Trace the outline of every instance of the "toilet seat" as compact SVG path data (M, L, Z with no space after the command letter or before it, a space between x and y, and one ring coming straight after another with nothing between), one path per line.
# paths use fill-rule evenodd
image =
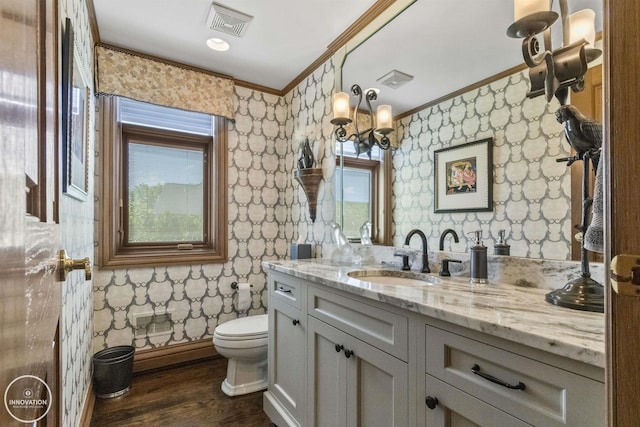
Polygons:
M214 331L214 338L226 341L237 341L256 340L266 338L268 335L268 317L265 313L264 315L251 316L235 319L224 323L217 326Z

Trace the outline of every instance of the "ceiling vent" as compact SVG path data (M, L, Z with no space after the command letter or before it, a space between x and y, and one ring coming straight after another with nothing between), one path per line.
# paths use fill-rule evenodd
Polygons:
M411 81L414 77L405 73L401 72L397 70L392 70L392 71L377 79L380 84L391 88L396 89L405 84Z
M247 29L249 24L253 17L226 7L216 3L212 3L207 20L208 27L214 30L219 31L235 36L240 37L244 35Z

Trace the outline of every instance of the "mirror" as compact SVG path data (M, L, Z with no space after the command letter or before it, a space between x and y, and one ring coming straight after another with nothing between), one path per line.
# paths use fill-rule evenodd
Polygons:
M345 92L356 82L363 88L376 87L380 89L377 104L391 104L397 121L397 137L402 146L393 154L393 245L402 245L404 237L413 228L420 228L427 232L432 243L447 228L455 229L461 238L460 243L450 246L453 251L464 251L467 247L467 233L480 229L484 230L484 242L491 252L500 230L505 230L506 241L511 245L511 255L547 259L571 259L571 241L575 232L571 219L571 173L565 164L556 162L557 158L568 156L570 147L564 138L562 125L557 122L554 114L559 105L555 99L548 104L543 97L526 98L529 87L528 71L522 71L521 40L507 37L506 29L513 21L513 3L502 0L474 1L416 0L365 41L348 52L342 67L342 87ZM485 139L493 137L493 212L434 213L434 150ZM602 30L602 3L598 0L577 0L570 3L571 12L588 7L596 11L596 31ZM395 89L380 84L394 70L414 77L411 81ZM555 48L559 47L560 21L552 26Z

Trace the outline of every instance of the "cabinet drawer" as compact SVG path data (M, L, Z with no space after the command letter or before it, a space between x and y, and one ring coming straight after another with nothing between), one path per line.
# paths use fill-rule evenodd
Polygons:
M367 304L311 286L307 289L308 295L308 314L313 316L345 332L404 361L407 361L408 345L408 317Z
M425 389L427 396L437 399L437 405L432 409L427 407L425 401L421 403L425 408L425 427L435 426L496 427L532 427L526 423L451 386L429 375L426 375Z
M306 286L305 282L300 279L291 276L274 273L270 273L268 282L269 284L269 292L271 297L279 300L299 309L302 309L305 299L305 294Z
M556 426L601 426L605 424L604 413L604 384L589 378L459 335L427 325L426 330L426 372L488 403L533 425ZM521 383L524 385L523 389L510 389L505 385L516 386ZM503 381L503 386L495 381Z

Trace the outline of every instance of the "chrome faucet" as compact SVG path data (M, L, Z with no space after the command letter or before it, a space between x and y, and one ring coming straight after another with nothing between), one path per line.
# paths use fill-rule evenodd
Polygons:
M439 244L439 249L440 251L444 251L444 241L447 235L450 234L452 235L455 242L455 243L459 243L459 238L455 230L451 229L447 229L445 230L444 230L440 237Z
M430 273L428 262L428 244L427 239L425 235L421 230L417 229L412 229L407 235L405 239L404 246L409 245L411 239L415 234L419 235L422 241L423 251L422 258L423 256L423 266L421 271L424 273ZM409 258L407 255L403 255L403 265L402 270L410 270L409 262Z

